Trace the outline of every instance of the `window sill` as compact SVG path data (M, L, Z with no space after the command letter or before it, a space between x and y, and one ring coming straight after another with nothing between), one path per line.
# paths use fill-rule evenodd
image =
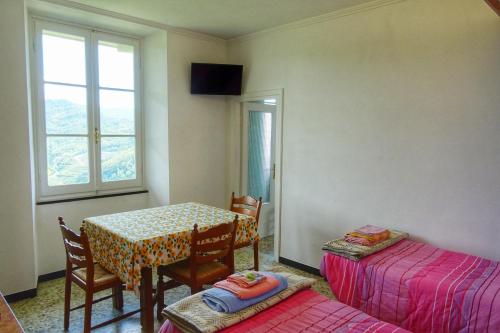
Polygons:
M42 205L53 204L70 202L96 199L107 198L121 196L132 195L148 193L150 192L147 190L140 190L138 191L123 192L117 193L105 194L89 196L80 197L76 197L64 199L58 199L42 201L38 201L35 205Z

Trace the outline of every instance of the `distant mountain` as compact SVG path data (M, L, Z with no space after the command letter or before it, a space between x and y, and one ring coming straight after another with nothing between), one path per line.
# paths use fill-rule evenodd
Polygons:
M84 184L89 182L88 141L82 138L68 137L49 137L47 144L47 154L49 185L52 186L72 184ZM135 143L134 138L103 138L101 147L102 171L102 181L113 181L131 179L136 178ZM46 129L48 134L81 134L85 135L89 132L87 128L87 115L86 106L76 104L64 99L53 99L45 101L46 115ZM133 122L117 109L108 111L103 118L103 127L114 134L127 134L133 132Z
M87 113L86 106L76 104L64 99L50 99L45 101L46 125L47 134L88 134L87 125Z

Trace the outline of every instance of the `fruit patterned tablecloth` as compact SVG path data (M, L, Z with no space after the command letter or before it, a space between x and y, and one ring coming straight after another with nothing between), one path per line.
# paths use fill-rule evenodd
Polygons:
M96 261L111 272L117 275L126 285L128 289L134 289L139 286L141 277L141 268L147 266L153 267L170 264L188 258L190 246L191 234L194 224L198 224L199 230L203 231L211 226L233 221L236 213L226 210L197 203L185 203L179 204L88 218L84 219L84 227L88 236L94 259ZM236 243L251 242L258 240L257 224L254 218L243 214L239 214L239 222L236 237Z

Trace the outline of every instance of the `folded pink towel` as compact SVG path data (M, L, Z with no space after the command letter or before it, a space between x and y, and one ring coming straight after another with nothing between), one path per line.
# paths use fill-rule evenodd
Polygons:
M371 225L366 225L362 227L354 230L354 232L367 235L373 235L385 233L389 230L388 229Z
M374 245L374 243L369 241L368 239L360 237L356 237L348 235L346 235L345 237L344 235L344 240L350 243L357 244L365 246L370 246Z
M389 238L390 234L389 230L371 225L367 225L357 229L353 231L346 234L344 238L346 242L368 246L372 246L381 242Z
M227 280L220 281L214 284L214 288L215 287L227 290L231 292L236 295L240 299L248 299L252 298L257 297L277 287L280 283L280 281L274 277L269 275L259 283L253 286L249 287L243 287Z

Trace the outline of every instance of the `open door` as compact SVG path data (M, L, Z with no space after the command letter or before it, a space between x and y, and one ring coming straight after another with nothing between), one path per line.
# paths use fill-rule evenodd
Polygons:
M241 185L242 193L247 194L255 198L262 197L263 203L261 210L259 224L259 234L261 238L274 235L275 231L275 187L276 165L275 157L276 155L276 101L271 99L265 100L257 100L243 103L242 132L242 166Z

